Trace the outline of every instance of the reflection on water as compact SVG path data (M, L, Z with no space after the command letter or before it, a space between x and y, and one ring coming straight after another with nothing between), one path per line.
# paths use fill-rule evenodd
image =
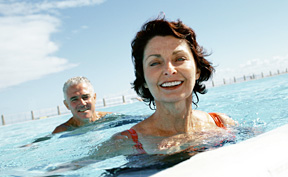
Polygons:
M151 154L131 155L123 156L118 154L118 155L113 156L114 144L116 142L110 142L109 148L103 151L104 156L97 155L99 148L101 148L102 143L98 144L95 149L91 149L89 155L83 158L75 160L71 162L53 166L46 168L47 175L52 175L64 173L68 171L74 171L79 170L88 166L95 165L99 168L102 169L101 176L119 176L124 175L133 176L141 174L143 176L148 176L165 169L173 166L185 160L186 160L199 153L236 143L255 136L263 132L262 130L263 126L262 122L256 123L254 127L248 127L247 122L244 124L240 124L240 126L229 129L229 131L206 132L185 134L178 135L167 140L167 137L148 137L151 143L155 142L155 147L159 147L159 142L177 142L178 147L177 151L181 148L184 150L178 152L171 152L171 147L167 148L171 154ZM121 115L122 119L108 119L106 126L112 128L116 126L122 126L127 124L140 122L143 117L137 117L134 119L132 115L128 120L121 120L126 116ZM117 159L115 163L119 165L111 165L112 159ZM120 163L118 158L123 157L125 160ZM109 162L105 165L100 165L105 161ZM125 145L132 147L133 143ZM85 127L91 130L96 130L89 127ZM162 151L166 153L168 151Z
M10 125L0 127L0 176L102 176L148 176L190 158L195 154L240 142L288 123L288 114L287 110L288 104L288 79L287 74L285 75L257 80L250 82L241 83L210 89L208 93L204 95L199 95L200 100L198 109L208 112L222 112L226 113L234 119L239 122L239 127L231 129L229 134L221 133L206 132L184 135L178 135L179 137L170 137L173 139L164 139L152 137L149 141L154 142L156 149L165 151L165 148L170 155L159 155L155 154L149 155L117 155L109 157L104 154L102 159L97 158L97 149L114 134L128 129L137 123L143 120L151 114L151 110L142 102L120 106L115 108L106 108L101 111L116 112L120 113L110 115L98 122L67 132L51 135L51 131L58 125L68 120L70 115L56 117ZM195 136L198 141L182 141L181 136ZM169 151L168 150L175 142L179 145ZM19 148L19 147L32 142L31 146ZM113 151L113 142L110 149L104 151ZM181 152L176 152L177 148L183 149ZM188 147L193 145L193 149Z

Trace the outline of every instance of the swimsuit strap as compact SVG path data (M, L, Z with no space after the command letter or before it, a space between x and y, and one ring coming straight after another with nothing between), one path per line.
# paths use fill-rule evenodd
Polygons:
M139 142L138 137L138 136L137 132L133 129L132 128L128 130L127 130L130 134L134 143L135 143L134 148L136 148L136 150L137 150L139 154L146 154L146 152L143 148L143 145ZM223 123L220 117L217 113L209 113L209 114L213 119L214 120L216 125L221 128L226 129L226 128Z
M226 129L226 128L223 123L220 117L217 113L208 113L213 119L214 120L216 125L221 128Z
M142 144L138 141L138 136L137 132L133 129L132 128L127 131L130 133L130 134L134 143L136 143L134 146L140 155L141 154L146 154L146 152L143 148Z

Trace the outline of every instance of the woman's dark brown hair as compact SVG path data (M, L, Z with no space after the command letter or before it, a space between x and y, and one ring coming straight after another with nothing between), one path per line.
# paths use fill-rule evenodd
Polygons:
M163 18L160 19L152 20L143 25L140 31L136 35L134 39L131 44L132 50L132 59L134 66L134 71L136 79L132 84L133 87L136 92L145 102L149 102L150 107L152 110L151 103L155 107L154 97L151 94L148 88L145 88L144 85L146 82L144 78L143 67L143 57L145 48L150 39L156 36L173 36L177 38L185 40L189 46L192 52L197 68L201 71L199 79L196 82L193 91L197 98L196 102L192 101L196 106L199 100L197 93L205 94L207 91L205 85L201 83L208 80L211 77L214 70L213 64L204 58L204 57L208 56L204 48L198 45L196 38L195 32L189 27L184 24L180 20L176 21L169 22Z

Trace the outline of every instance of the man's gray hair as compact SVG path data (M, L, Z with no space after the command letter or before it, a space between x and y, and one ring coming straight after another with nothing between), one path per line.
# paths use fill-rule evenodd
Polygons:
M87 84L91 93L94 93L94 89L90 81L85 77L81 76L76 76L78 77L75 77L68 79L65 83L63 87L63 91L65 100L67 101L67 92L68 88L74 85L77 85L83 83Z

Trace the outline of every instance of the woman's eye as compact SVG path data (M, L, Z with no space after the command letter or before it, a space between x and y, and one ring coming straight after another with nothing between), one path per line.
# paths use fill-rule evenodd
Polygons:
M159 62L153 62L148 65L150 66L155 66L159 64Z
M185 61L187 59L183 58L178 58L177 61Z

